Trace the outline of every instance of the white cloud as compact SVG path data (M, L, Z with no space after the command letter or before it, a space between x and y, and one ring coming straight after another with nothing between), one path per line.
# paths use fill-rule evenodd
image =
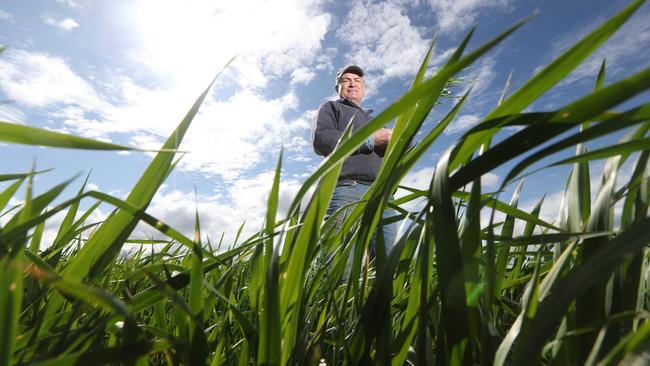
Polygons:
M337 38L346 45L349 50L345 55L346 62L360 65L369 76L367 79L372 80L368 85L368 94L372 95L377 88L389 78L401 78L414 76L423 60L430 43L428 38L421 35L422 30L413 25L408 16L404 13L405 9L397 4L385 2L376 4L357 1L353 5L336 33ZM432 64L437 64L437 54L434 53Z
M100 189L98 185L94 183L90 182L89 184L88 182L85 188L86 191L99 191Z
M291 85L298 84L307 84L315 78L316 74L314 71L306 67L302 67L293 71L291 75Z
M133 57L153 69L176 81L200 80L201 83L218 70L233 56L238 55L230 71L233 80L243 87L264 87L268 78L275 78L289 74L299 68L312 66L321 54L321 43L327 31L332 16L324 12L322 0L310 1L288 0L270 2L261 0L242 2L216 2L202 0L190 1L169 1L165 2L142 0L129 13L133 18L133 37L140 45L133 53Z
M498 183L500 182L500 176L494 173L488 172L481 177L481 182L482 188L494 188L498 187Z
M11 50L7 59L0 59L0 86L10 99L28 106L41 107L60 106L49 114L62 123L55 127L60 131L77 133L87 137L109 141L114 133L130 133L131 144L150 149L156 149L178 124L201 91L183 84L167 89L141 87L128 77L117 77L111 87L112 98L119 101L113 104L106 102L104 97L97 94L93 86L73 72L63 59L50 55L19 50ZM298 103L297 97L291 92L276 99L267 99L249 89L221 101L215 101L211 98L207 98L180 148L188 152L179 168L218 175L228 179L235 179L241 172L261 164L269 153L274 154L283 143L290 152L297 153L308 150L309 144L304 137L310 129L309 112L303 117L291 120L285 119L285 113L296 110Z
M97 95L93 87L82 78L72 71L66 61L61 58L46 53L32 52L16 49L10 49L0 60L0 88L5 92L9 99L19 102L31 107L45 107L59 103L64 104L75 104L92 109L103 108L105 105Z
M426 167L418 170L412 170L404 177L400 183L403 186L421 190L428 190L435 170L434 167ZM402 208L411 211L417 211L422 209L426 201L426 198L421 197L402 205ZM399 188L395 194L395 198L400 198L410 194L410 192Z
M473 110L487 102L489 97L494 97L496 93L493 88L490 88L497 74L495 69L496 61L496 56L492 55L484 58L475 67L471 67L469 74L463 77L467 82L463 90L460 94L464 94L471 86L472 90L470 97L472 101L471 103Z
M56 0L57 3L63 4L76 9L81 8L81 6L79 2L78 1L70 0Z
M291 92L277 99L266 99L250 90L237 93L226 100L216 101L209 99L205 101L183 141L180 149L188 152L181 161L179 168L188 171L195 171L220 176L229 180L237 178L242 173L263 163L264 159L277 153L283 144L286 150L295 153L303 152L310 144L300 135L305 135L310 128L310 124L305 117L287 121L284 114L297 108L296 96ZM103 120L88 119L81 115L74 117L70 111L64 110L66 114L65 127L87 136L106 136L114 132L129 133L132 145L148 149L157 149L180 121L189 107L196 92L176 90L164 91L140 88L129 80L125 80L119 90L125 105L106 108L103 112Z
M159 192L154 198L147 212L153 216L172 226L177 230L191 237L194 229L195 208L198 209L203 237L209 236L214 243L225 231L225 237L224 245L230 245L240 225L246 221L241 238L245 239L261 229L267 208L268 194L271 188L274 172L266 171L251 178L241 179L234 185L225 186L213 195L198 195L198 203L193 193L174 190L167 192ZM285 216L292 200L300 187L298 181L282 177L281 181L277 219ZM164 236L148 226L142 224L135 231L136 236L160 238Z
M404 177L400 183L400 185L420 190L428 190L430 186L435 171L435 167L425 167L420 169L411 171ZM492 173L488 173L482 176L481 184L483 191L490 188L494 188L498 185L500 178L497 174ZM426 201L426 198L422 197L407 203L402 206L405 210L414 211L421 210ZM411 193L406 190L398 189L395 195L396 198L403 197ZM470 183L465 189L470 191L471 187ZM488 218L490 216L484 216Z
M290 149L296 150L304 145L304 141L295 138L295 134L309 130L309 124L301 120L287 122L282 114L296 107L296 96L290 93L278 99L265 100L260 96L249 91L236 94L228 100L206 103L180 148L191 152L181 162L181 169L196 171L222 176L227 179L235 179L244 171L257 166L265 157L276 156L283 141L288 142Z
M450 135L462 132L464 132L475 125L480 121L479 117L475 115L461 115L452 122L444 131L444 135Z
M417 189L424 190L428 189L432 180L435 169L434 167L426 167L421 169L409 172L402 180L400 184L409 187Z
M311 143L301 136L293 136L289 141L285 141L283 145L284 147L287 151L296 153L305 151L307 149L311 146Z
M5 20L12 23L14 22L13 16L9 13L5 11L0 9L0 20Z
M25 124L26 120L26 115L22 111L11 105L7 103L0 103L0 120L7 122L12 122L21 124Z
M66 18L58 19L50 15L46 15L42 17L46 24L68 31L79 27L79 25L74 19L70 18Z
M437 24L441 32L446 33L453 33L472 27L482 11L486 10L499 9L510 10L510 6L511 0L428 0L429 4L436 14Z
M311 157L303 154L299 154L297 155L292 155L289 157L289 161L293 162L297 162L302 163L310 162L314 159Z

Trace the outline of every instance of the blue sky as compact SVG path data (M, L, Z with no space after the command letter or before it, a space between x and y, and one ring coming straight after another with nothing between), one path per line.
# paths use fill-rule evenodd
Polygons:
M250 233L260 228L273 170L280 146L284 146L285 156L282 180L282 201L285 206L300 185L321 161L310 148L310 130L314 112L322 102L334 98L333 80L337 67L354 62L366 70L367 95L363 105L380 112L406 90L435 33L439 34L430 66L433 71L448 57L473 24L478 27L470 48L485 42L519 20L537 11L533 20L463 74L474 85L471 99L447 132L405 180L404 184L426 188L438 155L495 106L509 72L513 71L511 90L515 90L562 51L628 4L624 1L435 0L355 1L84 1L78 0L36 1L3 0L0 4L0 44L9 47L0 57L0 100L11 101L0 105L0 119L138 147L156 149L172 131L204 87L232 56L238 56L222 75L189 130L181 148L188 152L147 211L183 231L192 231L195 185L204 232L215 239L224 231L229 238L244 220ZM124 198L152 158L144 153L92 152L37 148L0 144L3 158L1 173L26 172L34 160L38 168L56 168L35 180L37 193L79 173L90 174L91 187ZM602 59L607 58L609 83L648 66L647 51L650 47L650 9L646 3L614 37L563 82L528 109L550 111L590 91ZM525 185L523 205L528 208L544 192L549 198L543 212L549 216L557 212L567 169L560 169L529 180ZM505 172L502 167L483 180L485 189L495 189ZM440 105L425 128L431 128L449 106ZM92 217L98 221L112 209L103 205ZM82 182L80 178L64 195L71 196ZM138 228L135 235L151 235L147 228ZM57 217L47 227L56 227Z

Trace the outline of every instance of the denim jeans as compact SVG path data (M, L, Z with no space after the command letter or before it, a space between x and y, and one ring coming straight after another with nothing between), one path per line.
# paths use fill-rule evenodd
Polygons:
M345 205L359 201L369 188L369 184L356 181L339 182L333 193L327 212L328 216L332 215L335 211ZM386 255L390 254L391 250L395 246L395 242L397 229L397 223L393 223L381 226L381 222L377 228L382 230L384 239L384 246ZM339 215L335 223L337 230L341 226L343 221L355 207L352 206ZM382 218L392 217L397 213L392 209L385 209L382 214ZM376 253L377 232L376 231L371 243L371 254Z

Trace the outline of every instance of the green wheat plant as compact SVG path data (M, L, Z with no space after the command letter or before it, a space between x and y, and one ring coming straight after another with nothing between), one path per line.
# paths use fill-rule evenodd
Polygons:
M278 158L263 225L255 235L229 243L204 240L197 211L194 236L189 237L146 212L150 201L178 162L177 149L212 84L199 97L124 200L81 186L74 198L59 197L74 180L66 181L39 195L33 195L34 176L48 171L0 174L7 187L0 193L0 350L0 365L319 365L589 365L646 364L650 353L650 327L646 278L650 237L648 162L650 151L650 103L631 105L634 97L650 88L650 68L608 84L604 61L592 91L555 110L529 111L529 107L587 59L631 17L644 1L636 0L556 58L514 92L504 92L497 106L446 150L437 162L427 190L400 186L401 182L473 96L468 91L430 131L421 128L446 92L446 84L526 23L526 19L473 51L467 50L473 31L468 34L444 66L426 76L433 43L409 90L361 130L345 133L334 152L305 180L284 217L278 209L282 152ZM326 211L342 162L377 129L395 120L394 133L375 183L363 199L327 217ZM518 207L526 179L555 166L570 166L562 204L552 222L540 217L543 197L529 212ZM0 121L0 142L57 148L129 150L129 148ZM375 259L364 256L378 227L394 221L404 222L404 234L389 254L379 244ZM497 192L482 192L481 179L501 166L511 167ZM41 250L45 222L60 212L66 213L51 246ZM141 221L159 231L165 240L145 240L132 234ZM102 204L115 210L102 222L89 222L89 216ZM606 161L597 185L591 185L590 170L597 159ZM586 142L621 135L621 140L587 151ZM26 193L18 206L7 206L20 189ZM119 256L126 244L140 244L139 250ZM388 207L396 209L396 216L382 220L381 212ZM333 221L345 214L341 229L334 230ZM632 174L623 176L620 167L633 165ZM408 193L393 201L392 197L399 187ZM409 211L402 207L415 200L422 203ZM419 131L425 135L415 147L412 142ZM80 210L80 202L92 202L86 211ZM509 187L515 187L510 198L502 197Z

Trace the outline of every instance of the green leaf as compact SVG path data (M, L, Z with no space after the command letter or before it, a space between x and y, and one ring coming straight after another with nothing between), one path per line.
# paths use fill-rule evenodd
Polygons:
M8 187L1 193L0 194L0 211L4 208L9 201L14 195L18 189L22 184L23 183L25 178L20 178L15 182Z
M139 150L129 147L80 137L28 126L21 125L13 123L0 121L0 141L11 143L40 146L93 150L107 150L128 151Z

